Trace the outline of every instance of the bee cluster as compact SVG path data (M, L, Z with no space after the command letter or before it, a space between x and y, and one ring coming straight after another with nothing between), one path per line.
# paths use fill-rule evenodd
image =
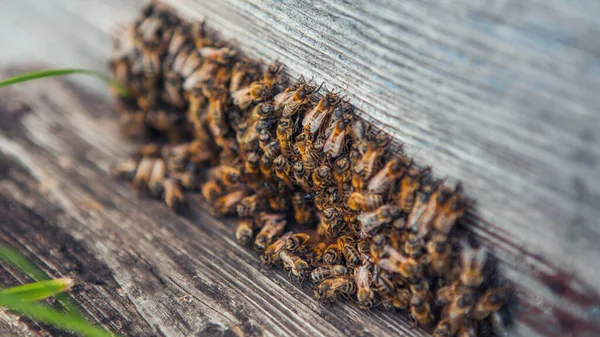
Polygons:
M115 173L131 181L136 189L155 197L162 197L172 209L185 205L183 190L200 190L215 216L240 216L235 236L240 244L253 244L264 264L281 266L295 277L315 282L314 295L325 302L348 297L365 310L379 305L390 310L404 310L415 324L433 328L434 336L467 336L490 335L491 327L500 325L502 318L499 312L510 294L507 287L493 283L484 270L488 253L456 235L452 228L470 204L458 185L453 189L431 176L429 168L420 168L399 151L390 151L390 138L382 132L373 134L355 114L352 105L338 92L330 91L316 99L322 85L300 78L288 87L283 75L283 65L275 61L262 72L260 62L245 58L231 46L207 31L203 23L192 24L180 19L169 7L153 2L142 10L141 15L115 43L110 67L116 80L128 89L129 97L115 96L121 111L123 129L128 136L152 138L153 142L140 148L134 157L117 165Z

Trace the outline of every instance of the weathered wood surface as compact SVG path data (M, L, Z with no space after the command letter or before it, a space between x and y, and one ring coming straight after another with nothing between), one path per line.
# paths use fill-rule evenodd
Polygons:
M287 1L171 1L183 14L197 20L206 17L210 27L218 29L226 39L236 39L248 55L285 62L292 77L301 73L345 91L367 119L375 120L404 144L407 152L442 176L463 181L468 194L477 201L477 215L471 228L500 260L501 270L518 285L519 305L514 309L517 321L515 336L597 336L600 323L600 185L599 152L600 48L596 42L600 27L600 4L592 0L574 2L560 1L371 1L362 3L328 0L313 2ZM58 225L110 268L135 308L158 306L177 289L148 299L131 296L130 277L120 275L109 249L98 243L97 236L82 236L81 232L99 230L87 222L87 211L75 201L83 193L93 198L144 208L145 216L137 220L131 215L109 215L96 210L95 219L130 219L113 227L113 236L132 239L156 215L162 224L148 225L150 236L174 228L180 231L170 234L182 242L197 241L193 235L212 235L211 240L222 240L224 247L235 247L229 236L217 239L226 229L220 222L209 228L206 216L195 214L187 220L168 214L159 204L135 199L125 187L112 183L105 175L107 163L126 151L107 118L101 126L68 124L66 128L95 150L90 158L81 154L80 144L44 134L16 134L21 141L42 151L66 153L73 163L84 168L80 181L97 172L83 192L65 187L57 192L50 188L51 205L76 220ZM1 36L0 61L40 57L55 65L80 65L102 70L110 47L106 33L113 24L131 18L142 2L57 0L51 1L16 0L0 2L0 27L4 33L16 26L24 28ZM279 290L267 288L281 304L293 297L300 298L299 305L318 306L279 276ZM43 181L39 161L46 160L57 168L52 175L64 176L57 158L16 156L28 172L38 170L37 180ZM149 322L133 331L166 323L171 327L179 320L143 309L140 314ZM388 332L385 328L379 313L368 314L369 330L374 334ZM113 254L132 249L130 255L139 257L145 246L123 246L124 238ZM170 256L159 248L147 264L155 267ZM270 314L276 323L283 317L300 323L276 306ZM240 256L253 264L256 258L251 254L233 251L226 255ZM204 257L197 244L183 252ZM222 288L236 293L240 283L229 283ZM192 323L195 307L181 314ZM192 327L206 326L210 319L199 319ZM86 114L65 103L74 116ZM254 306L264 302L264 293L258 294ZM230 301L247 303L228 292ZM211 273L202 268L198 275L210 278ZM264 327L259 319L261 329L268 332L275 323ZM248 266L252 276L263 274ZM207 223L197 228L190 224L200 221ZM196 292L205 293L202 287L191 286ZM334 307L333 311L356 311ZM93 89L102 88L98 83L91 83ZM178 333L166 327L165 334ZM42 112L44 123L51 123ZM118 192L116 196L102 189ZM97 130L88 134L87 127Z

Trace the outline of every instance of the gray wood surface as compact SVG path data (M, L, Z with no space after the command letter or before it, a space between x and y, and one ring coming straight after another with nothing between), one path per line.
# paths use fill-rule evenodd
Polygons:
M593 0L567 1L478 0L428 1L250 1L168 0L185 15L196 20L204 18L227 39L235 39L246 53L269 62L277 58L285 64L291 77L301 74L345 91L366 117L390 132L420 164L433 166L435 174L464 182L468 195L478 203L469 228L498 256L502 272L516 283L520 303L513 309L517 320L515 336L597 336L600 327L600 135L596 134L600 126L600 42L600 3ZM188 242L207 235L223 246L214 249L227 256L242 257L252 264L257 258L245 251L236 252L228 228L219 223L194 227L210 218L200 213L190 220L175 216L154 202L135 199L125 186L117 185L105 176L106 164L130 150L118 137L111 117L100 117L102 124L79 116L96 107L61 105L73 114L67 119L35 110L40 117L28 117L29 132L16 136L20 141L6 141L8 130L3 128L2 151L15 157L41 183L44 169L56 165L49 177L66 177L55 154L62 154L84 169L78 187L47 190L52 205L78 221L57 224L115 273L116 282L146 321L151 330L166 323L166 335L186 335L181 331L198 331L214 319L200 304L177 312L186 319L167 319L170 313L155 313L165 300L185 291L173 288L177 281L165 281L172 289L146 298L135 291L131 276L120 275L123 264L114 257L124 253L139 258L150 235L189 243L176 256L194 255L206 257L206 247ZM107 31L134 16L141 1L13 0L0 2L0 62L39 60L55 65L78 65L103 70L110 47ZM252 320L266 332L292 334L320 315L319 306L280 276L270 282L264 272L248 267L247 274L278 285L249 299L228 293L230 301L248 304L257 310L268 296L279 304ZM114 190L132 207L143 207L147 214L139 219L119 212L95 211L96 223L113 216L111 225L91 225L78 199L83 194L93 201L100 196L118 206ZM350 329L357 329L353 322L362 319L372 334L399 333L405 326L382 313L362 314L344 306L332 308L345 313ZM32 132L39 125L53 121L95 151L85 152L67 138ZM173 272L169 253L161 246L150 256L142 256L161 275ZM309 306L314 314L284 310L289 304ZM76 79L106 98L102 84ZM116 247L99 234L104 230L122 239ZM202 277L215 281L201 262L193 262ZM233 277L223 289L239 293ZM52 155L25 155L32 147ZM175 328L175 322L189 321L191 329ZM189 291L205 294L204 287L191 285ZM210 318L194 318L197 311ZM226 327L225 318L213 320ZM185 279L187 272L177 273Z

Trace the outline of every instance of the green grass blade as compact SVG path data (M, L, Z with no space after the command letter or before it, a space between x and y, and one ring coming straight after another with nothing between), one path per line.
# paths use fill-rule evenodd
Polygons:
M87 337L110 337L117 336L97 327L92 325L83 319L66 314L47 306L36 303L21 301L18 296L7 294L0 294L0 306L15 312L29 317L34 320L38 321L66 330L75 332Z
M62 76L73 74L86 74L100 79L106 82L117 91L122 96L127 96L127 92L126 88L116 82L105 74L93 70L72 68L67 68L65 69L49 69L30 72L22 74L0 81L0 88L19 83L43 78L47 77Z
M34 280L37 281L51 280L51 277L45 273L45 272L34 265L23 255L16 250L13 249L0 244L0 258L15 267L19 269ZM84 317L77 307L70 298L68 294L58 294L56 297L60 304L72 315L82 319Z
M11 295L18 296L23 301L37 301L45 299L70 290L74 283L73 279L64 278L52 280L41 281L0 290L0 295Z

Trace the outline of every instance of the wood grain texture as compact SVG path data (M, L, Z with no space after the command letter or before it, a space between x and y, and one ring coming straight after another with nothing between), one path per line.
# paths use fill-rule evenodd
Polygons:
M597 112L600 103L600 47L596 42L600 27L600 4L592 0L568 1L468 0L440 1L318 1L168 0L184 15L197 20L207 17L209 27L219 30L225 39L235 39L247 54L269 61L278 59L287 65L289 76L303 75L327 82L327 87L343 89L366 117L390 132L420 164L433 166L435 174L464 182L468 195L477 202L477 213L466 222L483 243L492 248L504 274L517 285L519 303L513 309L517 322L513 336L597 336L600 330L600 182L600 116ZM131 239L150 221L149 233L182 230L173 235L183 242L192 241L192 235L212 235L211 241L223 234L221 253L256 261L252 254L228 251L233 244L228 227L201 214L185 219L171 215L157 203L135 199L126 187L113 184L105 175L107 164L128 152L109 117L102 118L102 127L81 116L78 109L100 116L105 111L85 106L69 107L70 103L63 103L72 114L65 130L72 130L68 139L35 132L35 117L29 133L0 128L4 137L15 137L28 144L16 148L23 153L32 146L50 154L67 153L81 167L93 167L82 172L72 196L64 185L51 204L77 219L65 232L78 238L78 226L102 228L87 224L82 206L72 206L80 195L135 207L144 207L145 216L99 214L97 218L114 217L113 236L120 237L122 231L134 231L124 237ZM134 16L142 2L57 0L50 1L18 0L0 2L0 28L5 31L22 26L13 34L1 34L0 60L44 59L54 65L80 65L102 71L110 49L109 28ZM229 299L257 308L270 301L278 301L277 310L262 315L276 321L294 312L282 309L294 299L317 305L278 275L278 291L268 288L273 297L262 291L247 303L233 295L240 283L228 280ZM97 247L96 236L82 236L77 239L111 270L124 265L114 258L129 248L137 259L144 250L134 245ZM38 181L44 181L41 166L55 164L51 176L66 176L56 158L16 156ZM159 249L149 263L154 266L174 255L207 257L198 250L204 246L188 243L190 248L172 253ZM390 333L377 312L362 320L372 334ZM288 331L272 322L264 332L291 334L313 318L288 318L296 328ZM157 297L134 297L134 307L158 308L166 301ZM153 329L170 320L147 309L139 312ZM137 281L130 275L116 281L130 299L134 291L123 283ZM189 331L209 326L210 317L193 322ZM356 309L333 307L335 311L358 317ZM102 84L76 79L103 94ZM179 335L185 330L166 330L165 335ZM215 282L203 267L197 273ZM90 157L80 147L83 143L92 148ZM248 276L262 273L248 266ZM397 334L403 325L392 320ZM59 117L41 113L41 120ZM197 222L206 223L198 229L191 224ZM167 296L184 291L170 289ZM334 326L344 326L332 316Z
M33 262L54 276L74 277L82 285L73 291L73 297L91 319L126 336L344 336L348 335L373 336L398 335L416 337L426 335L422 330L412 328L400 315L377 310L365 313L349 303L327 307L313 299L311 285L299 285L289 281L285 273L260 267L258 258L253 252L238 245L234 237L235 226L229 221L221 222L208 215L194 196L190 196L191 210L185 217L178 216L156 201L140 198L126 185L112 179L108 173L110 164L132 149L119 138L117 123L110 104L57 79L24 85L22 91L0 90L1 115L10 117L0 120L0 150L3 169L0 176L0 240L26 253ZM11 316L0 315L0 326L10 326ZM17 274L7 278L10 282L25 281ZM48 333L43 326L32 330Z

